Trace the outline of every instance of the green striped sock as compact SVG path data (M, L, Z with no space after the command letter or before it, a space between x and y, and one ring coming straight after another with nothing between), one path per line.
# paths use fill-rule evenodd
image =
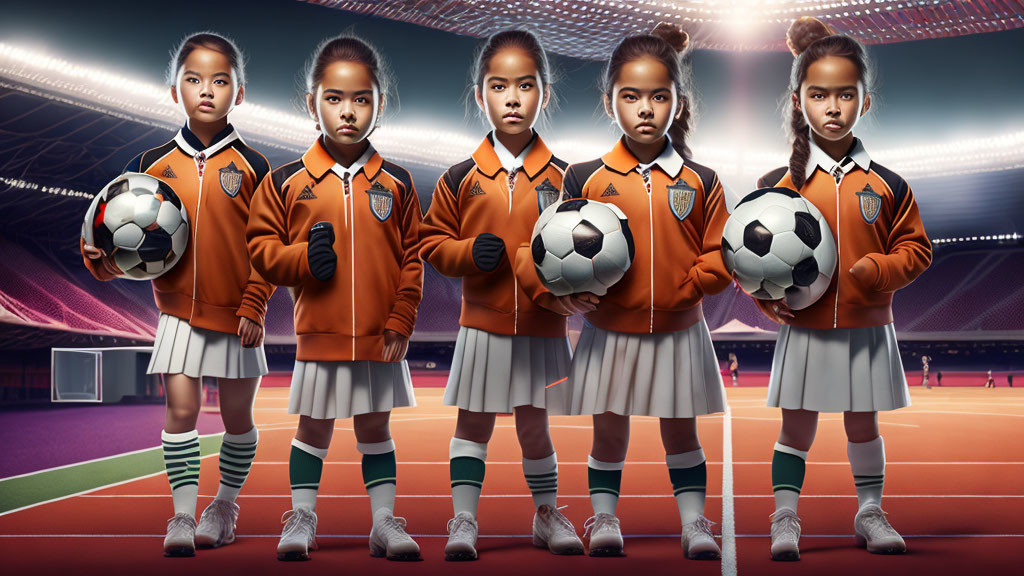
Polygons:
M693 522L703 515L706 495L707 471L705 455L702 448L693 451L677 454L666 455L666 462L668 466L670 479L673 487L673 493L678 505L681 521L685 525Z
M485 465L487 444L474 442L456 437L450 442L450 474L454 513L467 512L476 517L477 509L483 481L485 476Z
M557 455L553 452L550 456L539 459L523 459L523 469L525 478L532 495L533 501L537 508L546 505L553 507L557 507L558 474Z
M884 485L884 474L885 462L884 445L881 435L868 442L860 443L848 442L848 456L853 474L858 500L858 508L862 508L868 504L875 504L880 506Z
M200 466L200 446L198 433L195 429L189 432L174 434L162 431L161 438L166 472L170 484L175 514L185 513L194 517L198 492L198 482Z
M772 465L772 479L777 511L781 508L789 508L796 512L799 495L801 491L805 473L807 452L799 450L776 442Z
M327 454L327 448L322 449L311 446L293 438L289 461L289 472L293 509L304 508L311 510L315 509L316 499L323 468L323 462Z
M615 514L621 483L622 469L625 462L607 462L599 461L590 456L588 460L588 479L589 491L595 515L601 513Z
M220 452L219 468L220 472L220 484L216 498L234 502L247 478L255 455L258 443L258 430L254 427L249 431L242 434L224 434Z
M380 508L394 509L396 490L397 467L394 441L390 439L386 441L375 443L357 443L357 449L362 455L362 473L365 487L370 498L371 510L374 514Z

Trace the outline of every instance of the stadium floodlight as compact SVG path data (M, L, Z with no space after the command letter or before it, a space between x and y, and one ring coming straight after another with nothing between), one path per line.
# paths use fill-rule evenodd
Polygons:
M180 110L171 102L167 85L142 82L99 68L74 63L39 51L0 42L0 84L40 96L99 111L106 114L172 130L181 124ZM981 138L951 138L944 143L873 149L872 153L906 178L936 177L1024 168L1024 129L1014 132ZM412 126L390 121L373 135L374 145L385 155L397 161L444 169L466 158L478 144L480 136L429 125ZM246 101L232 112L232 121L251 142L302 153L316 137L313 121L299 113L278 110ZM725 182L751 182L762 174L786 163L788 152L783 141L769 149L749 143L708 140L699 140L692 145L700 162L714 166ZM614 140L610 133L600 137L581 137L553 140L550 146L568 161L577 162L598 157L610 148ZM768 7L785 4L785 2L767 3Z

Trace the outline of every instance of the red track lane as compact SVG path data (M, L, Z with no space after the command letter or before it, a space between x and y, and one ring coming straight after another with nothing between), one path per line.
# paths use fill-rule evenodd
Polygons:
M800 514L803 521L802 562L794 565L768 561L768 516L772 511L770 457L779 426L778 410L763 407L764 389L730 388L737 566L740 574L931 574L1003 574L1016 570L1024 559L1024 538L995 536L1024 533L1024 498L966 498L949 496L1024 495L1024 393L1016 390L913 390L914 407L880 416L888 460L885 507L895 527L908 536L909 555L881 558L854 547L850 534L856 506L841 417L823 414L809 460ZM154 476L0 517L0 535L75 534L98 536L49 538L1 537L5 574L41 572L182 574L279 573L324 574L544 574L721 574L721 563L684 561L676 537L627 538L627 559L558 558L531 547L527 538L481 538L479 563L454 564L441 561L444 538L420 538L426 561L403 565L369 558L365 545L371 522L350 421L340 421L325 469L318 508L322 549L308 563L286 564L273 560L281 513L289 507L286 463L296 418L285 414L287 390L267 388L256 401L261 441L253 471L243 493L238 543L219 550L201 551L195 559L161 559L159 537L104 538L100 535L159 535L171 508L165 476ZM399 495L441 495L433 498L399 497L396 513L407 518L412 534L442 534L451 512L446 446L454 427L454 410L440 405L440 389L419 389L420 407L394 412L392 427L398 449ZM635 418L618 511L626 536L678 533L679 525L655 418ZM511 419L501 419L489 448L489 461L479 516L483 535L528 534L533 511L519 463L521 457ZM585 461L590 442L589 418L552 417L552 436L559 454L561 504L580 532L590 508L587 494ZM709 462L707 516L718 523L722 518L722 415L700 419L699 431ZM207 458L202 462L200 510L217 488L217 458ZM513 494L514 498L486 497Z

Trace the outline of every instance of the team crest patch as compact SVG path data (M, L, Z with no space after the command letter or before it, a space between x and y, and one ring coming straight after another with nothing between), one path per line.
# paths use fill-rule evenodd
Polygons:
M552 184L549 179L546 178L542 183L535 187L537 194L539 211L542 212L548 207L553 204L558 200L560 193L559 189Z
M876 220L880 213L882 202L881 196L874 191L868 183L863 190L857 193L860 204L860 210L863 218L867 224L873 224Z
M165 178L172 179L176 179L177 177L175 173L169 164L168 164L162 172L161 175Z
M668 200L671 210L678 220L682 221L689 215L692 210L696 195L696 190L683 180L681 179L667 186L668 196Z
M485 195L485 193L482 189L479 182L475 182L473 187L471 189L469 195L470 197L482 195Z
M317 196L313 192L309 185L306 185L302 190L296 199L297 200L310 200L317 199Z
M233 161L227 167L219 169L219 181L222 188L225 193L232 198L236 197L240 189L243 175L242 171L237 168Z
M617 190L612 183L609 183L607 187L601 195L601 197L620 196Z
M382 222L386 221L392 213L393 201L393 192L378 182L374 182L372 186L366 191L369 197L369 202L370 208L376 218Z

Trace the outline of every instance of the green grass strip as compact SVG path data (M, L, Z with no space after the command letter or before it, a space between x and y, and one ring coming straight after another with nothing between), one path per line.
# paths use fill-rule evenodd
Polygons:
M147 450L30 474L18 477L0 480L0 514L20 508L164 471L163 453L160 446ZM200 453L204 456L218 452L221 444L222 434L200 437Z

